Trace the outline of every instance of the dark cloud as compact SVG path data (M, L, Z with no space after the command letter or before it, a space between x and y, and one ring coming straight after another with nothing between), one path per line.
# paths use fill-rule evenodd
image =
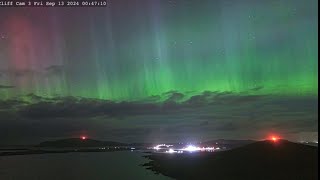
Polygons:
M209 121L204 121L200 123L200 126L205 126L209 125Z
M33 70L34 69L3 69L1 70L0 71L0 77L3 76L1 77L8 78L6 77L14 78L18 78L31 77L35 75L41 75L41 72Z
M7 110L11 110L15 109L19 107L23 107L28 103L26 102L21 100L9 99L11 100L6 100L0 101L0 110L7 109Z
M183 99L184 95L184 94L177 92L172 92L172 94L171 92L169 96L166 101L167 102L177 102Z
M8 89L15 88L15 86L5 85L0 85L0 89Z
M260 86L250 89L252 91L258 91L264 88L263 86Z
M205 93L204 93L200 95L196 95L189 98L186 102L187 104L192 105L200 105L207 104L207 103L210 99L211 96Z
M17 70L9 71L9 73L14 75L16 77L21 77L28 76L36 74L36 72L30 69L20 69L22 70Z
M239 127L235 126L236 125L232 122L227 122L225 123L219 123L214 129L214 130L219 131L233 131L237 129Z
M65 67L61 65L52 65L50 66L49 66L46 68L45 69L48 73L53 74L60 74L64 72L64 69Z
M99 137L108 139L112 138L127 141L137 139L142 140L145 136L149 140L156 139L161 137L176 138L191 137L191 134L198 137L232 138L243 137L250 138L261 137L261 134L271 131L282 133L286 135L302 132L316 131L318 122L317 97L311 96L298 97L288 96L278 96L266 95L262 96L252 95L245 95L228 92L204 92L200 94L189 97L185 94L175 92L167 93L166 99L159 102L159 97L151 97L149 100L129 102L117 102L105 100L80 98L74 97L65 97L45 98L30 94L23 97L22 100L17 99L4 101L0 101L0 118L3 119L0 123L7 123L4 127L11 127L13 130L15 126L25 127L25 133L36 131L39 136L59 136L59 134L65 135L83 131L84 130ZM20 119L24 123L13 123ZM38 125L37 129L32 128L33 125Z
M142 100L145 102L156 102L161 101L161 96L157 95L153 95L155 96L153 96L148 97Z

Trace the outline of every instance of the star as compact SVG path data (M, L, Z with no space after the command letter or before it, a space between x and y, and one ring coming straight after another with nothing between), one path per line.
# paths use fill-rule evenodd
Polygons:
M3 39L7 39L7 38L4 34L0 34L0 38Z

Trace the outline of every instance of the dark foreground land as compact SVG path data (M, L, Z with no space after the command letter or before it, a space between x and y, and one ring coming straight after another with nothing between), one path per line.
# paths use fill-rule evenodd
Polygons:
M293 143L285 140L279 140L275 142L271 141L261 141L228 151L212 153L195 153L173 154L153 154L146 156L152 161L143 165L155 172L177 179L206 179L229 180L314 180L318 179L318 148L316 147Z

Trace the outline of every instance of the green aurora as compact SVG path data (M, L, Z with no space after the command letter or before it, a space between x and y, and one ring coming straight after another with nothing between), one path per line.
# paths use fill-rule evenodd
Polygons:
M253 95L266 94L296 96L318 96L318 45L317 0L276 0L259 2L247 0L243 1L191 1L150 1L146 2L132 1L129 6L113 0L107 8L89 9L60 9L34 10L18 8L11 11L4 9L1 13L0 24L2 37L0 41L0 97L4 99L32 93L43 97L68 96L129 101L140 99L145 99L151 96L160 96L169 91L175 91L187 94L199 94L205 91L229 92Z

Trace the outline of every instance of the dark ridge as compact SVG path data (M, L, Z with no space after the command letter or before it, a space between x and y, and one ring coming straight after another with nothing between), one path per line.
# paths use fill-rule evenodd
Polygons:
M279 140L275 142L271 141L262 141L254 143L241 147L227 151L212 153L162 154L153 154L144 156L152 161L143 165L144 166L153 171L177 179L201 179L246 180L287 180L285 179L295 180L318 179L318 148L290 142L285 140Z
M71 138L69 139L64 139L53 141L46 141L41 143L36 147L91 147L110 146L127 146L127 144L118 142L108 141L101 141L90 139L85 139L85 140L78 138Z
M204 142L201 144L205 144L210 146L213 145L224 145L228 146L228 149L231 149L239 147L250 144L258 141L250 140L233 140L223 139L219 139L217 140L213 140Z

